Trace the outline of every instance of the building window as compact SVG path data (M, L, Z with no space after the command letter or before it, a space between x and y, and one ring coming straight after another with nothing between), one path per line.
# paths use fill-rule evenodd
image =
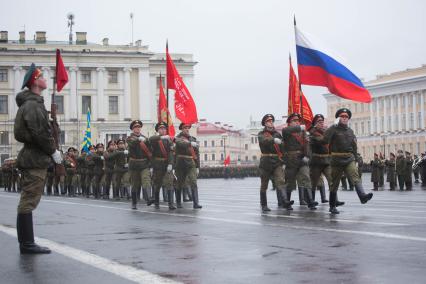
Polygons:
M410 129L413 129L414 127L414 115L412 112L410 115Z
M213 139L211 142L211 146L214 147L215 147L215 141Z
M118 96L109 96L109 113L112 114L118 114Z
M418 129L421 128L422 125L421 124L422 121L421 112L418 112L418 120L417 127Z
M399 130L399 117L397 114L395 117L395 129L398 130Z
M381 126L381 132L385 131L384 130L384 122L385 118L383 117L384 118L380 118Z
M402 128L401 126L402 130L406 130L406 114L403 114L402 119Z
M387 128L388 128L387 131L391 131L390 130L392 127L392 117L390 116L388 117Z
M110 84L114 84L118 83L118 72L116 71L108 71L108 81Z
M8 112L8 96L6 95L1 95L0 98L0 114L7 114Z
M64 114L64 97L62 96L55 96L55 102L57 106L57 114Z
M7 131L0 131L0 144L3 145L9 145L9 132Z
M254 137L251 137L251 144L254 144Z
M204 140L204 147L208 147L208 141L206 140Z
M0 82L7 82L8 80L8 70L6 69L0 69Z
M91 71L89 70L82 70L81 73L81 83L91 83Z
M252 158L253 161L256 161L257 160L257 156L253 155Z
M59 137L59 144L63 145L64 143L65 145L65 131L60 131L59 135L58 139Z
M208 154L204 154L204 161L208 161Z
M420 142L417 142L416 147L416 154L420 154Z
M224 139L220 140L220 146L223 147L223 140Z
M365 133L364 122L361 122L361 134L364 135Z
M245 161L247 162L249 158L248 156L245 156Z
M245 146L245 150L248 150L248 144L245 144L244 148Z
M212 154L212 161L215 161L215 154Z
M371 130L371 122L369 121L367 122L368 128L367 127L368 131L369 132L374 132L372 131Z
M224 159L224 155L225 154L221 153L221 161L225 160Z
M356 136L357 135L359 134L358 131L358 123L354 123L354 128Z
M91 96L82 96L82 114L87 114L88 110L91 110Z

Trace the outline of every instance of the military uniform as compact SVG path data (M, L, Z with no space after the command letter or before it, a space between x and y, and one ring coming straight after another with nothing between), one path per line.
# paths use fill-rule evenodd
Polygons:
M178 209L182 207L181 202L181 197L183 188L185 184L186 179L188 178L189 185L191 189L193 200L193 209L199 209L203 207L199 205L198 192L197 177L199 172L200 164L200 159L199 148L196 141L196 138L187 134L186 135L183 131L175 137L175 154L176 154L174 167L177 179L176 201ZM181 123L179 127L180 130L183 130L183 127L191 126L186 124Z
M129 194L128 194L125 182L125 176L129 176L128 167L128 150L119 147L114 153L114 173L115 181L113 189L113 195L114 199L119 199L120 197L124 198L126 195L129 199ZM120 139L117 142L117 144L123 143L124 145L124 140Z
M379 187L383 187L381 188L384 189L384 184L385 166L385 160L382 154L380 152L378 168L379 168Z
M371 182L373 182L373 186L374 186L373 190L377 191L379 189L380 177L381 174L380 169L381 163L382 163L377 154L374 155L374 160L372 160L370 164L372 168L371 178Z
M344 108L337 111L335 116L340 121L331 126L325 131L324 140L328 142L331 155L331 160L330 164L332 168L332 181L330 189L330 196L329 200L330 204L330 213L335 214L339 213L336 208L338 186L343 171L349 180L350 179L354 186L362 205L372 198L373 194L372 193L366 194L363 189L362 182L359 176L356 163L357 151L357 144L355 134L347 125L343 124L340 120L344 119L345 115L349 120L351 117L351 113L348 109Z
M113 178L114 170L115 159L116 151L110 149L110 146L113 141L110 141L108 144L106 153L105 151L104 154L104 160L105 170L104 175L105 179L103 191L103 198L105 199L109 199L110 195L110 190L112 184L114 189L113 180L115 179Z
M396 182L396 171L395 167L396 165L395 156L392 152L390 155L391 158L385 162L387 177L386 181L389 182L390 190L393 191L395 190Z
M93 195L94 191L94 177L95 163L94 158L95 154L93 145L89 145L89 151L86 156L85 158L86 162L86 182L85 180L86 186L86 196L88 199L92 193Z
M78 186L81 190L81 194L84 196L86 195L87 189L86 178L87 180L87 171L86 154L83 150L80 155L77 158L77 168L78 182L79 182Z
M105 161L103 149L104 145L102 143L98 143L96 146L97 150L93 156L93 160L94 164L93 173L94 176L93 181L93 192L95 199L99 199L103 193L102 190L102 183L104 176L104 159Z
M261 153L259 167L261 183L260 188L260 202L263 212L271 211L270 210L267 205L267 190L270 179L277 192L278 206L284 206L290 210L292 204L289 200L285 191L285 184L283 166L283 152L282 135L273 128L268 128L265 124L267 120L275 121L274 116L270 114L268 114L263 117L262 122L264 129L258 133L258 141Z
M77 175L77 162L73 154L70 153L70 151L74 151L73 147L68 149L68 153L65 157L64 162L65 169L66 171L65 184L65 188L67 192L68 190L68 196L75 196L76 181Z
M405 162L406 164L404 174L404 181L406 188L406 190L412 190L412 181L413 169L412 171L413 162L414 162L409 152L406 152Z
M406 165L406 162L404 157L402 153L402 151L398 151L398 155L396 159L396 171L398 183L400 191L403 191L404 187L405 177L404 177Z

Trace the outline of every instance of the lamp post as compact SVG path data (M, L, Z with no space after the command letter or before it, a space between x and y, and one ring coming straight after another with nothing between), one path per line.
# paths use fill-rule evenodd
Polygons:
M386 147L387 149L386 145L387 139L388 134L386 133L384 134L381 135L381 136L383 140L384 145L383 150L384 148L384 157L386 157Z
M223 161L226 160L226 140L228 136L228 134L226 133L224 133L220 136L222 137L223 145L223 150L224 156Z

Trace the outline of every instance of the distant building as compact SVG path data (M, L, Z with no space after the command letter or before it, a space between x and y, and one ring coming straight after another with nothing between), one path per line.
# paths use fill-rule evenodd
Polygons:
M50 109L55 63L55 48L61 49L62 56L69 75L69 82L61 92L57 93L56 102L58 106L58 120L62 131L61 136L61 146L65 149L70 146L80 146L83 140L83 133L86 126L86 114L89 107L91 109L92 121L92 143L103 142L125 136L130 133L129 124L132 119L140 119L144 122L143 134L152 135L154 131L153 125L157 119L157 106L160 74L166 75L165 54L152 52L139 40L133 45L110 45L107 37L99 44L87 42L85 32L77 32L77 40L71 44L67 41L48 41L45 32L36 32L35 40L27 40L24 32L20 32L19 40L9 40L7 31L0 31L0 150L1 160L16 155L21 145L14 140L13 131L13 123L17 109L15 97L20 90L25 72L32 62L42 68L44 76L49 79L48 88L43 92L46 108ZM171 54L180 73L189 90L196 96L193 92L194 68L196 63L191 54ZM180 123L174 116L174 108L171 107L171 114L177 127ZM170 91L170 107L173 106L173 91Z
M350 122L351 127L357 136L358 144L358 150L366 161L373 159L374 153L385 153L388 158L389 152L394 152L400 149L408 151L415 155L426 151L425 105L426 85L426 64L418 68L409 69L389 74L379 75L375 80L364 82L365 86L371 93L373 100L370 104L362 103L358 103L340 98L331 94L325 94L324 96L327 101L327 114L328 123L333 123L335 113L338 108L345 107L349 108L352 112L353 116Z

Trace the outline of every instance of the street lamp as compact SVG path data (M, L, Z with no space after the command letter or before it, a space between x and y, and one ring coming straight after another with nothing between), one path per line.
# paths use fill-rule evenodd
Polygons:
M382 139L383 139L384 147L383 146L384 152L384 157L386 157L386 148L387 136L390 134L385 133L381 135Z
M226 160L226 140L228 136L228 134L226 133L224 133L221 135L223 143L223 148L224 156L223 160Z

